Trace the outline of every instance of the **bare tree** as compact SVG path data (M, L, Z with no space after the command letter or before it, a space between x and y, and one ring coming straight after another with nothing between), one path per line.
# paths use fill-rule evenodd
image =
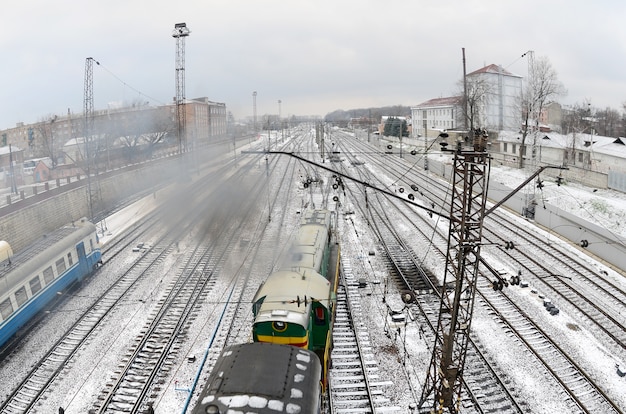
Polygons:
M57 119L57 115L50 115L45 117L38 122L35 127L37 134L35 134L35 139L33 143L34 149L34 153L40 156L51 158L53 169L57 163L56 159L59 154L55 151L54 134L55 122Z
M596 133L599 135L613 137L617 137L620 135L621 123L621 118L620 113L616 110L615 110L608 107L603 110L599 110L595 112L595 117L597 121L596 128Z
M152 113L152 127L149 132L143 135L148 144L148 153L151 155L158 146L162 148L167 145L166 139L175 133L177 126L175 120L170 116L168 112L160 111Z
M469 77L466 77L466 96L464 93L464 81L460 80L457 84L458 94L462 96L461 109L466 128L470 131L474 130L476 123L480 121L482 112L487 104L487 100L492 92L492 86L486 79L480 76L473 76Z
M576 151L581 145L581 138L583 133L587 133L591 134L594 120L591 114L591 103L587 100L581 104L575 103L562 119L562 130L567 134L572 136L568 140L567 146L564 148L563 161L563 166L576 164Z
M176 125L166 109L144 107L137 110L126 116L123 122L116 122L113 127L112 132L118 147L122 147L126 156L130 160L150 156L156 146L164 143L167 136L176 130Z
M558 81L557 74L546 57L539 57L529 65L529 78L526 86L522 92L521 100L523 123L521 144L519 150L519 158L518 167L523 168L524 155L526 139L529 133L529 124L534 123L534 132L538 130L539 116L546 104L550 102L555 98L566 93L566 91L562 84Z

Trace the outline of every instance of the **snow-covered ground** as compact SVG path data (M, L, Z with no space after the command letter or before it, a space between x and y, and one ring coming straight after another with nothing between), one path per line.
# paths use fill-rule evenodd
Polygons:
M626 379L617 375L615 364L620 363L623 369L625 361L620 361L615 357L614 350L609 349L592 335L576 317L563 312L556 318L551 316L545 311L541 297L530 288L524 289L507 289L508 294L535 318L550 328L549 333L573 355L581 357L583 367L592 367L591 375L610 390L609 394L622 409L626 408L626 397L622 391L626 386ZM512 341L502 340L502 336L493 334L502 329L494 323L492 316L477 304L472 324L473 336L479 339L492 356L518 386L517 391L527 403L531 412L552 413L568 412L568 408L557 392L549 392L552 382L535 364L524 349L511 349L519 345ZM545 186L539 196L547 202L556 203L561 209L610 231L620 240L626 240L626 194L609 190L592 189L570 183L559 186L555 183L545 182ZM413 389L421 390L431 356L424 338L415 324L408 323L406 329L393 336L401 359L406 348L407 368L412 376ZM373 325L379 324L378 328L385 328L380 321L385 321L387 306L395 310L402 309L403 303L386 293L382 284L371 286L371 292L364 292L362 299L365 303L369 299L373 311L378 310L378 316L373 312L370 319ZM514 189L528 177L527 172L503 167L491 168L491 178ZM611 270L571 244L571 251L581 255L588 262L608 271L618 285L626 287L626 275L623 269ZM385 274L384 266L375 258L356 255L367 262L362 271ZM532 227L534 231L543 232L531 222L520 218L519 225ZM428 258L424 263L435 268L444 266ZM387 369L394 372L397 368L395 361L387 362ZM382 297L386 297L385 306L373 304ZM402 405L410 404L409 389ZM361 237L352 239L356 243L363 242L364 238L361 231ZM366 228L365 223L357 223L356 228ZM390 359L380 358L383 364ZM367 245L360 250L368 251ZM554 237L545 232L547 238ZM626 319L626 311L621 313ZM378 329L381 334L385 329Z
M616 234L624 241L626 241L626 194L621 192L608 189L589 188L575 183L568 183L559 186L553 181L543 180L544 188L537 193L542 201L559 206L561 210L569 212ZM521 184L529 175L528 171L505 167L491 167L491 177L501 183L513 189ZM531 182L528 187L534 190L535 183Z
M399 310L404 307L397 295L392 295L385 283L386 268L382 260L367 254L376 248L376 243L360 232L360 237L353 236L354 228L362 229L368 227L357 219L355 223L343 222L344 240L351 243L342 247L345 258L350 257L352 269L356 274L382 283L376 284L371 283L362 292L362 309L369 317L371 339L376 349L375 353L385 377L393 378L395 386L390 392L398 406L407 408L419 398L431 355L426 340L416 323L409 323L404 330L389 325L386 316L390 309ZM621 237L626 237L626 194L608 190L593 190L574 184L559 186L547 182L542 194L546 200L557 201L562 209L612 231ZM488 341L494 328L492 319L477 307L473 324L474 332L494 355L501 366L510 369L511 377L522 386L519 392L528 398L530 410L539 413L560 413L567 409L558 396L544 392L547 379L543 374L534 371L534 365L526 360L511 359L504 343L498 340ZM616 375L611 350L607 349L583 328L572 332L567 326L575 323L575 316L561 313L558 318L547 318L540 300L528 290L519 289L515 294L518 300L530 309L536 309L537 318L546 318L553 327L554 335L568 338L576 353L594 361L602 372L606 372L605 382L614 390L625 389L626 380ZM155 206L159 199L147 197L107 219L108 234L103 241L119 233L139 216ZM526 179L526 172L497 166L490 171L493 178L513 188ZM398 369L399 362L405 364L409 379ZM624 283L624 271L616 272L614 277ZM524 225L533 226L530 222L519 220ZM626 407L626 401L621 401L622 406Z
M389 309L400 310L403 306L397 295L390 294L385 283L386 268L382 260L367 253L376 249L376 243L361 231L358 238L353 235L355 228L364 229L367 225L357 220L353 223L346 221L340 226L344 233L343 240L352 243L342 247L345 257L349 258L354 273L381 283L370 283L367 288L362 290L362 311L369 314L371 342L378 348L374 351L381 367L381 376L392 377L396 386L392 392L397 404L407 408L418 399L430 359L429 345L416 323L409 323L404 330L388 325L386 316ZM608 190L592 190L573 184L559 186L555 184L544 187L542 196L552 201L557 200L562 209L581 216L589 221L612 231L622 238L626 238L626 194ZM474 331L497 358L502 366L510 368L513 379L523 385L523 395L527 395L533 413L558 413L564 411L558 395L548 395L544 392L545 378L540 373L532 372L532 365L527 365L527 361L507 359L506 349L500 349L504 344L494 341L488 342L490 330L494 329L488 315L483 315L478 307L473 325ZM562 313L556 318L550 318L547 322L553 325L555 335L566 336L577 353L597 362L600 371L607 373L605 380L611 388L618 390L626 389L626 379L616 376L610 350L605 349L584 327L574 332L565 328L569 322L575 322L575 316ZM106 219L106 230L100 239L104 244L119 236L140 217L158 206L163 197L150 195ZM492 177L514 188L526 178L523 171L499 167L491 169ZM530 308L536 308L538 317L545 317L545 310L529 290L519 290L517 294L520 301ZM81 402L74 401L73 405L81 407L89 406L93 395L72 395L75 400L85 399ZM409 373L409 379L403 379L403 373L397 369L399 362L404 363ZM170 405L155 407L156 413L181 411L173 411ZM623 283L626 275L623 270L614 272L614 277ZM100 360L101 355L93 355L93 361ZM622 408L626 410L626 401L622 400ZM522 221L530 226L530 222Z

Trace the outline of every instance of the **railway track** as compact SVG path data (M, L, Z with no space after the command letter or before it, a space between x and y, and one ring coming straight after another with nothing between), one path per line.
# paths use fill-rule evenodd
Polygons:
M329 384L330 412L334 414L361 413L401 413L404 409L397 406L390 405L390 399L385 396L393 386L393 382L384 379L384 373L380 372L376 358L370 345L369 332L365 321L366 317L360 312L360 295L357 291L359 284L352 272L349 260L342 259L342 282L338 290L337 296L336 315L332 333L333 348L331 354L332 365Z
M141 335L136 341L134 348L127 353L115 373L115 377L108 382L94 404L91 413L142 412L148 408L150 391L159 391L158 381L169 372L168 360L177 358L177 342L185 339L184 331L187 324L193 322L192 313L197 303L210 292L214 281L212 276L219 273L219 263L227 254L230 240L221 240L217 246L211 246L201 252L197 252L189 258L186 266L181 270L180 275L169 288L164 297L160 299L158 305Z
M478 413L488 411L516 413L523 412L521 406L506 386L503 373L492 366L476 344L472 337L468 344L467 364L472 364L472 369L465 370L464 381L465 393L462 403L464 410ZM373 225L376 230L378 238L385 247L396 274L403 275L396 280L400 289L415 292L439 292L441 288L434 277L430 277L420 268L413 252L407 248L398 248L394 246L403 243L402 238L398 233L394 231L389 219L382 212L384 207L371 202L370 209ZM431 344L435 342L434 333L436 329L439 306L437 296L430 293L417 294L418 306L412 308L415 317L423 320L422 326L427 325ZM443 259L443 252L439 252Z
M592 413L597 412L620 412L620 410L585 371L582 367L575 363L559 345L533 321L529 314L523 311L501 292L494 292L490 278L481 272L481 276L476 295L486 302L492 311L506 326L505 330L513 331L520 341L542 364L541 368L550 373L552 380L564 390L564 398L572 412ZM472 338L468 350L467 367L473 367L465 371L464 379L466 384L479 385L475 388L467 390L479 406L491 409L495 407L505 412L522 412L527 403L517 401L504 382L506 378L502 369L492 365L479 351ZM429 326L434 329L436 318L430 320ZM518 323L524 326L519 331L514 328ZM487 371L491 373L491 380L485 380ZM464 400L466 408L470 407L470 401ZM434 317L437 312L433 311L426 313ZM444 257L444 251L438 251L439 256ZM476 374L479 378L473 378L471 374ZM516 313L510 310L517 309Z
M516 304L506 295L494 291L484 278L480 283L479 289L481 297L498 316L505 330L515 335L521 342L541 364L540 369L545 369L564 390L563 397L568 406L569 412L596 413L620 413L621 411L580 365L575 362L547 333L533 322L529 315Z
M155 246L137 262L133 265L132 269L117 280L101 297L97 302L86 311L83 315L56 343L35 366L7 398L0 407L0 411L8 413L24 413L30 410L71 360L76 353L88 340L90 336L98 327L101 322L139 281L140 276L144 274L151 265L170 254L174 247L173 239L166 239L162 245Z
M221 273L221 268L246 229L243 223L256 222L249 217L258 209L252 199L248 199L244 208L237 217L232 216L233 211L226 211L219 225L212 226L211 237L215 242L190 257L187 264L179 271L180 276L173 284L165 298L160 301L158 311L137 340L134 349L129 352L128 361L124 361L118 368L116 381L109 383L98 399L101 404L93 413L107 413L124 412L137 413L145 411L154 400L150 397L161 391L159 384L164 382L169 373L168 360L175 360L177 356L178 342L185 340L185 331L188 325L194 322L194 310L201 300L210 295L217 278ZM234 278L228 299L217 326L222 325L222 336L212 344L213 355L225 345L230 334L224 331L224 327L233 328L238 315L242 310L242 297L247 290L248 274ZM282 199L289 200L290 179L285 179L293 174L292 162L285 168L276 168L281 171L292 170L291 174L281 174L277 191L285 193ZM264 187L269 193L270 189L269 180L266 180ZM271 221L273 206L267 205L270 210L269 216ZM268 159L266 159L266 169L270 168ZM225 223L235 223L229 227Z
M513 219L497 211L490 216L489 221L497 220L486 230L485 245L504 245L504 240L516 240L517 249L510 250L498 249L496 261L510 267L523 270L523 275L538 287L539 294L552 299L553 302L570 314L577 315L589 321L589 329L597 334L598 338L607 338L608 342L616 344L618 350L616 355L623 355L624 339L624 319L615 316L619 309L625 307L623 290L615 285L608 276L591 267L562 247L563 243L528 230L523 226L518 228ZM609 396L603 395L602 387L591 383L589 393L595 395L590 400L599 402L600 407L607 403L609 412L615 409ZM400 178L395 183L409 189L411 182L418 182L420 178L405 169L396 171ZM578 399L575 386L570 393L568 384L559 384L558 378L550 376L556 387L565 390L566 399L574 401ZM494 280L494 274L481 274L483 287L478 289L487 294L493 290L490 280ZM431 191L425 199L434 200L441 205L446 205L445 198L444 191ZM592 412L597 408L594 402L586 403L584 398L575 404L582 406L581 412ZM598 377L592 372L598 369L586 364L577 376L585 376ZM421 215L405 212L405 223L421 222ZM435 239L444 237L424 237L430 240L430 250L438 250L440 245ZM564 342L560 352L566 355L573 352L571 344ZM551 346L558 347L559 335L549 335ZM426 191L427 186L438 187L435 183L420 185L420 190ZM504 318L505 312L500 313L494 305L496 318ZM394 162L387 162L382 168L393 167ZM538 320L534 323L538 329L542 318L533 318ZM367 158L368 163L377 164L376 159ZM412 230L421 231L420 225L414 225ZM543 368L546 372L550 372L550 364ZM402 211L412 210L403 206ZM404 237L410 232L403 231ZM489 257L489 247L485 251ZM393 200L394 205L400 202ZM532 318L528 314L526 320Z
M146 236L146 228L161 228L166 231L152 245L143 245L138 251L139 259L118 279L110 283L111 287L94 303L47 353L37 362L32 364L33 368L0 405L0 411L8 413L25 413L40 405L57 382L73 366L75 357L90 343L95 332L100 330L101 323L129 294L140 281L151 277L158 281L163 277L156 274L178 248L178 240L185 234L192 233L197 224L190 221L204 210L200 204L197 211L186 216L177 224L172 223L173 233L156 224L165 218L157 213L141 220L144 224L138 224L126 238L115 240L108 248L109 256L105 259L107 263ZM102 393L113 397L103 397L92 405L105 408L109 402L113 411L128 411L129 405L135 413L147 407L138 401L142 398L152 401L159 392L158 382L166 375L176 355L177 346L169 343L184 337L187 324L194 320L193 303L201 303L207 295L203 289L190 287L200 285L202 272L191 272L186 282L170 286L168 294L150 316L165 321L158 327L148 324L145 331L138 339L138 344L122 359L121 366L128 375L122 375L118 385L113 381L107 383L107 390L114 389L118 391ZM246 166L225 175L233 178L246 177ZM159 214L165 214L170 222L171 216L167 208ZM216 266L215 263L200 264L204 267ZM195 193L198 198L203 192ZM142 381L147 385L139 386ZM205 189L213 188L207 185Z

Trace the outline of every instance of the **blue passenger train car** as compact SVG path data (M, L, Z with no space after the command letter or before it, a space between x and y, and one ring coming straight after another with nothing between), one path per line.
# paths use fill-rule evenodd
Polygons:
M15 255L7 254L5 260L0 263L0 348L38 312L42 310L48 303L74 283L83 279L101 264L101 250L95 225L84 218L76 222L48 234L26 249Z

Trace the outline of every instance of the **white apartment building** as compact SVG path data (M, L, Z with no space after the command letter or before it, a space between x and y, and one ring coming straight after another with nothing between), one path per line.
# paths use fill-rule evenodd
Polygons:
M489 130L503 130L516 131L520 129L522 116L521 112L520 99L522 88L522 77L511 73L497 65L491 64L466 75L467 82L479 82L484 85L485 91L483 101L479 102L475 115L475 127L485 128ZM462 96L455 96L431 99L411 108L413 123L413 138L424 137L436 137L442 130L457 130L465 128Z

